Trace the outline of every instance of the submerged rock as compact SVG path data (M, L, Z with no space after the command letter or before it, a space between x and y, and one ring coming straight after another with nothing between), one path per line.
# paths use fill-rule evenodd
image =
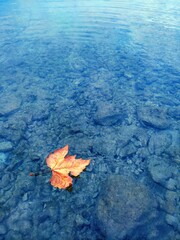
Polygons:
M0 163L6 163L7 157L8 157L7 154L6 154L2 152L0 152Z
M13 147L12 143L9 141L3 141L1 142L0 143L0 150L1 152L5 152L10 151Z
M21 104L21 99L18 98L14 96L6 96L1 98L0 111L0 116L2 116L14 113L15 112L20 108Z
M138 118L142 125L149 126L159 129L165 129L169 127L170 123L169 119L167 118L167 114L165 109L155 106L144 106L139 108L138 108L137 112Z
M34 103L34 107L35 108L31 109L32 115L32 120L35 121L41 121L47 119L49 115L49 109L48 105L49 105L47 101L43 100L45 101L39 101L39 103L35 105Z
M101 232L104 238L108 240L121 240L127 237L129 239L142 239L141 236L146 236L147 232L147 225L150 221L152 224L152 218L155 217L153 210L156 204L155 200L153 198L146 187L147 186L142 185L127 177L123 177L119 175L111 175L102 186L102 191L100 194L97 205L97 225Z
M94 117L95 124L96 123L100 125L107 126L111 126L116 124L120 122L124 119L125 115L124 111L117 109L116 108L113 104L108 103L104 102L105 103L100 103L98 106L97 111Z
M149 172L151 176L154 181L155 182L161 185L166 188L171 189L175 188L174 184L177 185L173 182L176 181L173 179L177 176L178 172L178 168L174 165L172 165L170 161L167 160L169 159L154 156L154 157L149 160L148 167Z
M162 132L160 132L152 134L151 138L150 139L148 147L149 151L151 154L160 155L165 152L168 152L168 149L172 143L172 134L171 136L170 132L164 131Z

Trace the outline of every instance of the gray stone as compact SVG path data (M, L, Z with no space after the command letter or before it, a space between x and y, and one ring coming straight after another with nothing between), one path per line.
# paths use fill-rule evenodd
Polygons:
M14 96L8 95L9 96L5 96L1 98L0 107L0 116L8 115L13 113L17 111L20 108L21 104L21 99Z
M42 102L39 101L39 103L35 105L33 109L32 110L32 117L33 121L39 121L47 119L49 116L49 109L47 105L48 105L48 103Z
M116 109L114 105L106 102L103 102L98 105L97 111L94 117L95 124L96 123L100 125L107 126L111 126L116 124L122 121L125 116L125 115L124 111L117 109Z
M23 203L24 202L28 200L28 194L26 192L23 196L22 201L23 199Z
M138 128L134 130L134 132L133 136L136 140L138 142L138 146L142 146L140 147L145 146L143 147L147 146L148 140L149 140L149 136L148 135L146 130L145 132L145 130L141 128Z
M125 147L120 150L120 155L122 158L127 157L129 157L136 153L137 149L134 145L133 143L129 143L129 144L125 146Z
M117 139L117 143L119 149L120 147L120 149L124 147L129 144L132 140L134 135L136 134L137 128L135 125L132 125L128 126L122 126L118 127L118 130L116 134L118 138Z
M161 107L153 106L142 106L144 107L139 107L137 110L137 114L138 118L142 125L147 126L153 127L159 129L165 129L169 127L170 123L170 121L167 116L166 110Z
M161 185L167 189L168 181L172 176L174 173L176 176L177 172L177 169L173 166L171 166L167 159L162 158L158 157L154 157L149 160L148 169L153 180L157 183Z
M115 155L117 150L116 149L116 142L114 138L109 134L110 135L104 135L106 136L99 138L101 137L95 137L93 140L93 153L103 155L107 157L108 156L113 156ZM101 142L101 144L98 143ZM109 144L110 143L112 144Z
M10 151L13 147L12 143L9 141L3 141L1 142L0 143L0 150L1 152L5 152Z
M167 189L172 190L176 190L178 186L177 181L175 179L171 178L167 181L167 186L166 184Z
M113 175L108 178L104 184L102 184L102 188L97 204L97 225L106 240L121 240L128 236L131 239L141 239L141 236L146 235L145 231L147 223L150 221L152 222L152 218L155 217L153 209L156 203L146 187L143 185L127 177L123 177L119 175ZM136 233L136 238L134 238L134 233ZM137 229L141 228L141 230Z
M139 158L148 159L146 158L150 155L149 154L148 148L142 147L144 148L139 148L136 153L138 158Z
M172 142L172 137L170 133L166 131L164 132L159 132L152 135L149 142L148 148L150 153L153 154L160 155L165 152L167 152L168 148L169 148Z
M0 163L6 163L7 158L7 154L6 154L2 152L0 152Z

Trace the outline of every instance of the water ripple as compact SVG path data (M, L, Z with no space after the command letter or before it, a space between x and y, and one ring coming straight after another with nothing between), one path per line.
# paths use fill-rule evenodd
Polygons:
M114 0L87 1L83 0L75 1L70 0L68 1L54 1L50 0L42 1L41 0L28 2L21 0L17 2L9 1L9 5L5 0L0 0L0 4L1 8L0 13L0 31L2 33L8 29L12 31L16 28L17 33L21 38L21 34L27 38L37 38L46 32L46 36L52 37L63 32L65 37L74 41L79 40L88 41L99 36L103 39L105 37L104 32L108 31L112 34L119 31L122 33L123 29L128 34L132 33L143 24L148 28L152 28L153 25L158 25L162 28L173 29L179 29L178 20L178 11L180 6L174 4L174 0L167 1L163 0L159 1L150 0L148 3L141 0L132 1L118 0L120 1Z

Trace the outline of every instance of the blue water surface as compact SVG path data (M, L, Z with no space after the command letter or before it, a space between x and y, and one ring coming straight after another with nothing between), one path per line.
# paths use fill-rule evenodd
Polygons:
M0 240L135 240L180 240L180 179L179 175L180 153L180 80L179 76L180 68L180 24L180 3L175 0L100 0L96 1L74 0L0 0L0 171ZM49 153L68 144L69 153L83 159L91 159L91 163L79 178L73 178L73 188L68 191L55 188L48 182L51 176L45 160ZM29 176L29 172L44 173L33 177Z

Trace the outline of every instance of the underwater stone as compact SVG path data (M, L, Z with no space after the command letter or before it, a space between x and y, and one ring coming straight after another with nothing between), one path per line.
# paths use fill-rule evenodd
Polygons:
M5 152L10 151L13 147L11 142L9 141L2 141L4 142L0 142L0 151Z
M20 108L21 104L21 100L18 98L14 96L8 96L10 95L6 96L5 96L1 98L0 111L0 116L8 115L13 113L17 111Z
M100 125L107 126L111 126L116 124L120 122L121 122L124 117L125 116L124 111L116 109L114 105L109 103L99 103L97 111L94 117L95 124L96 123Z
M176 190L176 189L178 185L176 180L172 178L170 178L167 182L167 187L166 185L167 189L172 190Z
M126 157L130 156L129 157L136 153L137 149L133 144L134 143L129 143L129 144L125 146L125 147L121 149L120 154L120 155L122 158Z
M108 240L121 240L128 236L131 239L141 239L141 237L147 235L147 232L143 232L147 230L146 226L148 222L153 222L152 220L155 216L153 209L155 207L156 203L153 197L150 193L146 186L143 185L128 177L123 177L119 175L111 175L102 185L102 189L99 196L97 204L97 225L98 231L100 230L104 237ZM134 237L135 231L138 236ZM146 230L142 232L142 228Z
M170 123L169 118L168 120L166 110L156 106L157 107L151 106L142 106L144 107L139 107L137 110L137 114L138 118L142 125L147 126L153 127L159 129L165 129L169 127Z
M155 182L160 184L164 187L167 188L168 179L172 178L170 177L178 171L173 167L170 164L167 160L167 159L155 157L149 160L148 169L152 178Z
M148 147L149 151L151 154L160 155L164 152L167 152L168 150L168 149L172 143L172 135L167 131L163 131L165 132L159 132L152 135L150 139Z
M139 146L143 147L147 146L147 145L149 139L149 135L148 137L147 131L141 128L137 128L137 126L135 126L133 132L134 132L132 137L134 137L134 139L138 142Z
M22 198L23 202L27 201L28 199L28 195L29 194L25 193Z
M143 147L144 148L139 148L136 153L138 158L148 159L146 158L149 156L149 152L148 149Z
M7 157L7 155L5 153L1 152L0 153L0 163L6 163Z
M39 101L39 103L35 105L33 109L32 110L32 117L33 121L41 121L47 119L49 117L48 102L44 101L45 102Z

